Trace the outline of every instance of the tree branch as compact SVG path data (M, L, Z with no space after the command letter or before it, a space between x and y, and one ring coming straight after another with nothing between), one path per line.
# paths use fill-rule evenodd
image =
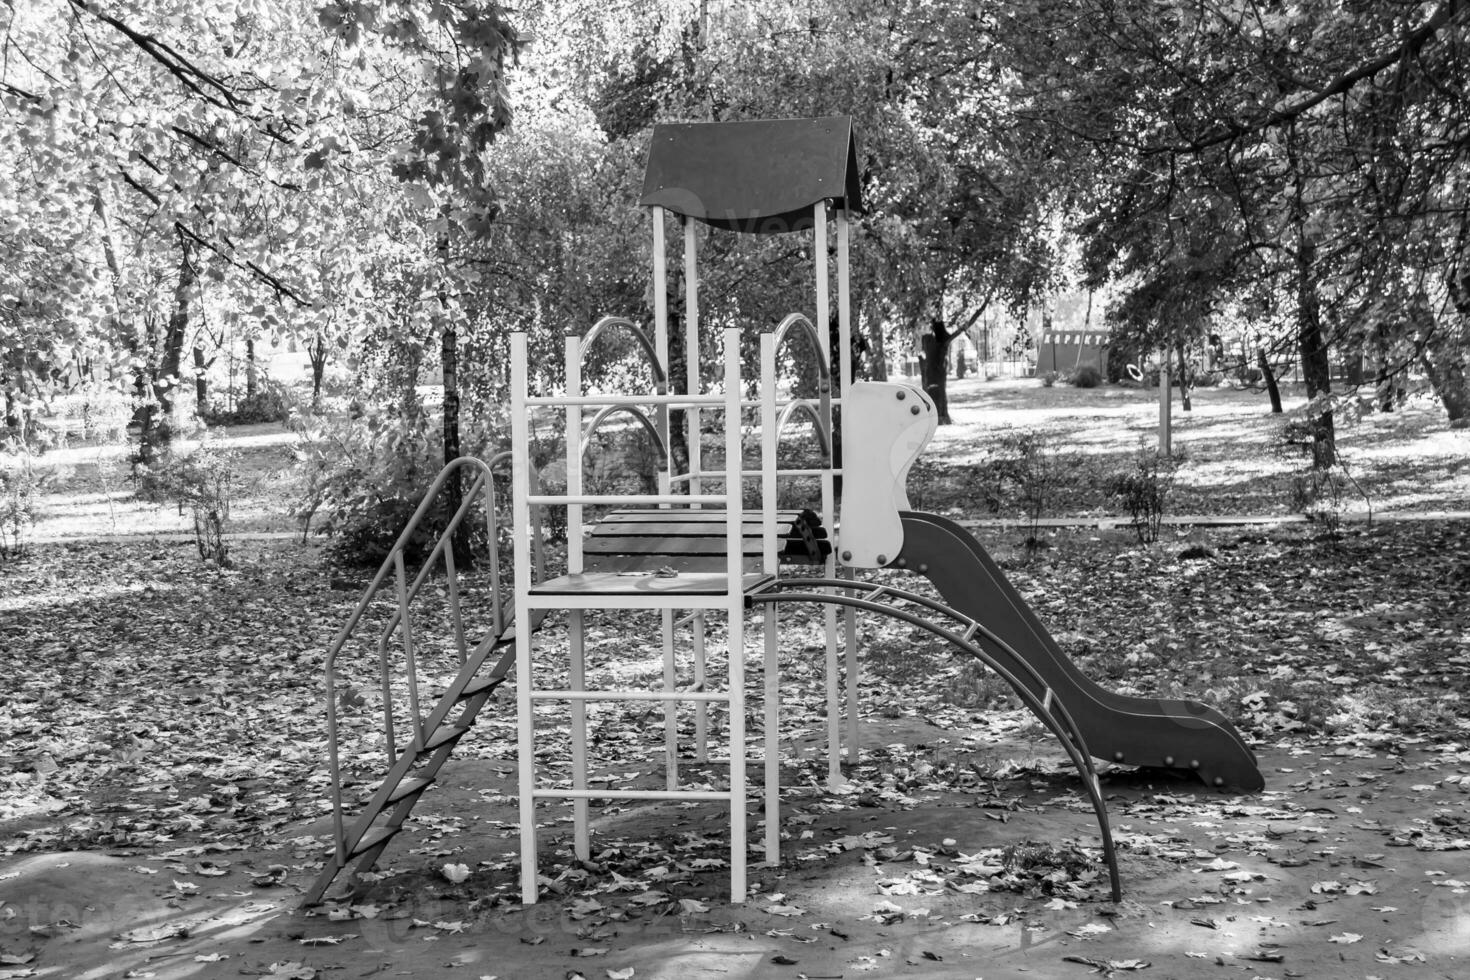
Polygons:
M1249 134L1274 128L1291 122L1333 96L1345 94L1358 84L1406 58L1417 57L1421 49L1446 25L1460 13L1462 0L1444 0L1423 24L1405 36L1397 47L1342 74L1325 86L1270 113L1261 119L1249 124L1231 122L1200 138L1189 142L1150 149L1145 153L1197 153Z

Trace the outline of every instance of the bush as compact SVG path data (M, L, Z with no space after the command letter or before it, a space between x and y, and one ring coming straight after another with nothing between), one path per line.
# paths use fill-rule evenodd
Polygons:
M1129 514L1131 525L1141 543L1148 544L1158 540L1162 520L1177 471L1182 461L1178 456L1167 456L1141 442L1131 469L1113 476L1108 482L1109 492L1120 499L1123 509Z
M0 561L24 557L30 549L30 533L40 512L37 497L47 489L54 475L37 467L39 448L33 441L19 434L7 438L0 445Z
M1045 372L1039 376L1044 387L1050 388L1054 386L1060 377L1059 373L1053 370Z
M1100 386L1102 382L1101 372L1094 365L1081 365L1070 374L1068 381L1072 386L1080 388L1095 388Z
M313 531L333 537L328 550L336 560L357 564L377 564L387 556L443 466L439 419L418 408L387 408L366 407L360 416L331 424L309 416L297 420L295 513L304 535ZM406 546L406 557L415 561L427 555L452 516L441 497ZM486 447L496 444L499 426L495 420L461 419L462 453L489 458ZM468 517L470 552L483 554L493 545L485 540L484 518ZM506 489L497 482L497 496Z
M977 495L992 512L996 512L1010 499L1020 506L1029 530L1024 545L1033 550L1046 545L1039 537L1039 523L1049 502L1057 481L1055 452L1048 438L1041 432L1007 433L974 470L973 477Z
M255 393L239 399L232 410L212 409L202 414L204 421L210 425L227 426L268 423L285 423L290 420L293 412L294 398L285 384L263 376L257 384Z
M186 454L170 454L161 465L143 471L140 476L142 494L150 499L174 501L182 512L187 505L192 515L197 547L201 559L214 562L221 567L229 567L228 544L224 537L234 495L246 485L238 470L241 454L205 444Z

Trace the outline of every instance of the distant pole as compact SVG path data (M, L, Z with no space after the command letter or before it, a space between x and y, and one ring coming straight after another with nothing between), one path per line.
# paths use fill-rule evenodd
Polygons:
M1170 350L1166 347L1162 349L1159 373L1159 416L1158 449L1159 455L1172 456L1171 421L1171 391L1170 368Z

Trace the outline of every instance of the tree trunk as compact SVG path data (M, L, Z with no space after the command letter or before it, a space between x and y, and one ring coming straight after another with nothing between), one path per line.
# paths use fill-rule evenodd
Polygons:
M945 331L942 318L936 317L931 321L931 332L924 334L922 340L921 382L925 391L935 403L938 414L938 425L951 424L947 402L947 377L946 364L948 348L953 337Z
M671 394L689 394L688 361L686 354L686 340L681 318L676 312L671 301L668 305L668 386ZM690 468L690 438L698 439L698 434L687 432L691 413L683 409L670 411L669 421L670 463L675 473L688 473Z
M1297 173L1291 207L1291 218L1295 229L1297 243L1295 262L1298 348L1309 400L1328 395L1331 389L1330 368L1327 345L1321 326L1320 305L1315 283L1317 240L1307 229L1308 212L1297 154L1298 133L1292 126L1287 133L1287 150L1290 164ZM1336 462L1335 431L1333 412L1328 408L1311 420L1313 440L1313 465L1323 470Z
M151 396L144 407L137 461L145 466L152 465L168 452L173 436L172 419L179 382L183 347L190 323L192 294L197 278L197 271L192 261L192 250L188 240L179 235L180 263L174 294L174 305L162 337L161 345L155 352L157 359L151 373Z
M1284 411L1277 379L1264 350L1258 348L1256 352L1258 366L1261 371L1267 390L1273 414L1280 414Z
M209 413L209 399L207 371L209 365L205 358L202 346L196 343L192 350L197 413L202 417Z
M443 388L442 445L445 466L461 456L460 427L460 395L458 389L458 352L457 329L452 323L446 322L441 332L441 360ZM469 533L473 522L465 520L456 528L451 544L456 562L467 568L473 560L469 544ZM447 482L445 516L447 520L457 513L463 501L463 484L460 471L456 471Z
M868 356L868 376L871 380L883 382L889 380L889 367L887 363L881 318L875 316L868 319L869 331L867 338Z
M246 346L246 395L247 399L253 398L257 393L258 383L258 365L255 350L255 341L253 337L247 337L245 342Z
M1442 345L1448 347L1438 365L1431 359L1427 350L1421 354L1421 363L1435 393L1439 396L1451 423L1461 423L1470 418L1470 381L1467 377L1462 356L1449 345Z
M328 348L325 338L321 333L317 333L309 344L307 349L312 375L312 406L314 410L320 409L321 394L324 376L324 371L328 356Z
M1181 406L1183 411L1188 412L1192 411L1192 404L1191 397L1193 380L1187 359L1184 341L1178 341L1175 346L1177 366L1178 382L1181 394Z

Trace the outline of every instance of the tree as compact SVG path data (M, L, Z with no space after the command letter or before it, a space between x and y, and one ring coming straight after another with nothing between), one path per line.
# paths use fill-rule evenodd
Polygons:
M1464 195L1455 198L1470 129L1460 82L1465 76L1466 7L1456 0L1437 3L1298 0L1246 7L1091 0L1080 4L1042 3L1026 15L997 18L997 38L1027 96L1016 117L1066 151L1078 176L1069 185L1094 280L1133 274L1146 284L1190 254L1176 218L1210 201L1224 247L1210 267L1216 293L1256 291L1291 311L1293 336L1313 404L1316 461L1327 466L1335 456L1327 354L1330 346L1359 346L1375 321L1365 313L1384 286L1410 269L1397 243L1445 240L1441 229L1465 211ZM1450 249L1417 251L1441 279L1458 264Z

